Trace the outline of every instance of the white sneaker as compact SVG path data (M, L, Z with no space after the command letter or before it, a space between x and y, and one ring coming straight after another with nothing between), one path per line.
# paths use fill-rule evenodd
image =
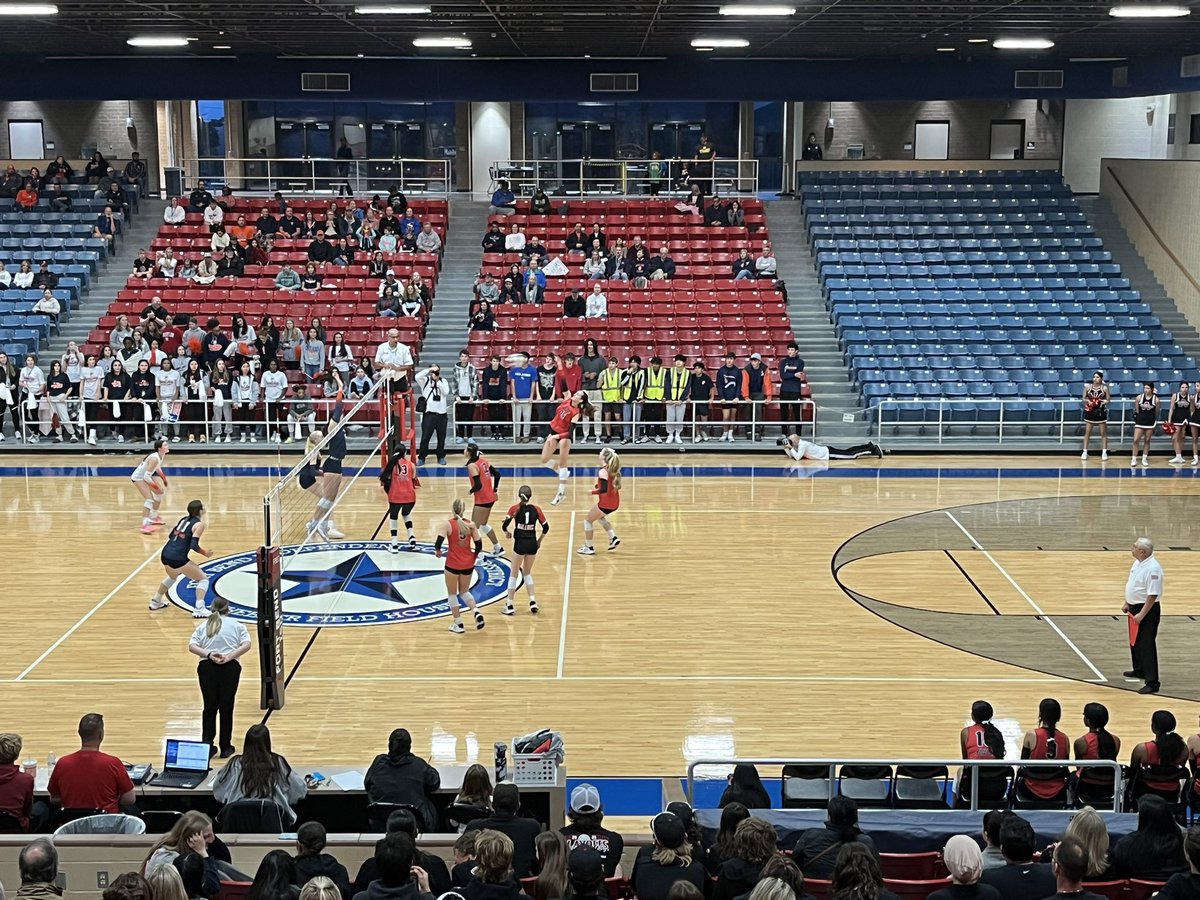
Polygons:
M257 436L252 434L249 439L251 443L257 443Z
M91 445L96 445L97 441L97 434L95 429L91 429L88 434L87 442Z
M515 614L515 610L511 603L506 603L501 611L503 615L508 616L512 616Z
M152 611L162 609L169 605L165 599L159 601L153 597L149 600L148 609Z
M505 551L502 545L495 545L488 554L491 558L503 558Z
M200 619L204 619L210 617L210 610L204 605L203 601L197 600L194 606L192 614L193 618Z
M1080 460L1087 460L1088 458L1088 451L1085 449L1082 453L1080 458L1082 459Z
M278 444L282 443L281 437L277 432L272 439L274 443Z
M1177 454L1169 460L1169 464L1182 464L1184 461L1182 455Z
M1149 461L1147 456L1143 456L1141 463L1142 467L1149 467Z
M710 440L710 435L705 431L701 431L701 441L706 442Z
M565 497L565 492L566 490L565 485L560 485L552 501L552 505L556 506L560 504Z
M1107 449L1102 451L1101 460L1103 461L1107 461L1108 459L1108 453Z
M3 432L4 431L0 431L0 442L5 442L6 438Z
M1200 457L1196 456L1192 457L1191 465L1194 466L1200 465Z
M1134 458L1131 458L1130 466L1135 468L1138 464L1138 462L1137 457L1132 457Z
M621 541L619 537L613 534L608 549L610 551L617 549L620 545Z
M594 547L590 547L585 545L580 547L577 552L581 555L590 556L597 554Z
M176 435L171 440L172 443L179 443L180 441L180 437Z
M393 554L398 554L400 551L400 545L398 541L394 540L390 543L389 552Z
M124 436L118 433L117 438L117 443L124 443L125 441ZM35 442L37 441L36 435L31 440Z
M461 620L456 619L449 627L449 632L456 634L465 634L465 629Z

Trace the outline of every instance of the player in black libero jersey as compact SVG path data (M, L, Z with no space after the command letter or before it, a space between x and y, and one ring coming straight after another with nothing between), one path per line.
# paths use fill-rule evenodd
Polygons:
M164 596L178 577L184 575L196 582L196 596L193 614L194 618L205 618L210 614L205 604L205 598L209 585L209 579L196 563L190 561L189 554L193 550L208 558L213 557L213 551L202 548L199 542L205 528L203 521L204 508L201 500L192 500L187 507L187 516L180 519L172 529L160 556L166 575L149 604L149 609L158 610L168 605Z
M531 574L534 561L541 543L550 528L542 510L531 502L532 488L523 484L518 490L518 503L510 507L502 525L503 534L510 537L510 523L512 528L514 562L510 573L506 603L502 611L504 615L514 615L513 601L517 587L518 572L523 578L529 600L529 612L536 615L539 611L534 592L534 582Z

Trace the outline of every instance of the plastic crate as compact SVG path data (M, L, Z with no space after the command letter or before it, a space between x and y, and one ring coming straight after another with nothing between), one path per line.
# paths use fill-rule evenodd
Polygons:
M520 785L556 785L558 763L554 756L534 754L514 754L512 775L514 783Z

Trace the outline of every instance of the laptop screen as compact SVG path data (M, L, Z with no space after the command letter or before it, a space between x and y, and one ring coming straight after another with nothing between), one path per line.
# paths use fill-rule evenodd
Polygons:
M204 742L173 739L166 739L165 767L204 773L209 770L209 745Z

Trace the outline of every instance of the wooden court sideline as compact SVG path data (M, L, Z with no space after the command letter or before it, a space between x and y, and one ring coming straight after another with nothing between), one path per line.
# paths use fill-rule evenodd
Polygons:
M884 619L848 597L834 579L830 561L848 539L894 520L973 505L1067 502L1085 496L1137 510L1125 530L1155 532L1155 499L1186 498L1196 492L1193 473L1132 475L1112 464L1081 479L1079 462L1061 457L994 460L919 457L837 463L825 473L773 456L745 457L746 471L731 469L728 457L664 454L630 460L662 474L630 474L614 522L624 542L618 552L576 556L591 482L581 464L563 506L549 508L552 481L536 470L512 473L513 457L498 456L504 504L529 479L553 526L534 569L543 614L530 617L520 596L512 620L488 605L486 630L453 637L444 618L371 627L287 629L288 667L308 648L287 690L287 706L269 718L278 748L299 764L364 762L383 748L392 727L409 727L419 751L442 763L488 760L492 741L541 726L564 732L569 772L592 775L668 775L703 757L861 754L867 732L872 753L909 757L955 755L957 735L973 699L990 699L1011 742L1033 723L1039 698L1055 695L1067 711L1062 728L1075 737L1083 704L1096 699L1110 706L1113 730L1129 742L1145 738L1153 709L1172 708L1185 734L1196 723L1200 705L1190 700L1143 697L1092 678L1063 677L969 653ZM88 464L120 467L99 475L44 475L32 470L0 476L0 570L5 571L10 627L0 634L1 728L22 732L28 756L72 750L77 716L94 709L107 715L109 748L127 759L156 760L165 736L198 737L200 704L187 640L196 622L177 607L150 615L145 602L162 575L156 560L163 538L137 532L140 500L124 473L128 458L99 457ZM1011 549L982 552L968 544L946 552L937 546L862 558L839 571L845 585L876 599L916 609L958 613L968 632L990 619L1026 616L1036 624L1035 649L1068 655L1058 634L1029 614L1030 598L1070 636L1073 616L1118 613L1128 560L1120 546L1069 553ZM261 497L275 480L267 475L173 475L164 519L195 497L205 501L216 557L248 551L261 541ZM339 503L338 524L351 539L369 539L385 508L376 482L364 477ZM1200 614L1185 587L1200 578L1200 558L1191 550L1162 550L1168 614ZM460 470L444 476L435 469L424 482L414 520L425 540L464 485ZM237 732L261 719L253 668L248 665L239 697ZM1164 692L1187 663L1164 656ZM8 467L53 465L46 456L5 459ZM175 468L197 464L199 457L170 459Z

